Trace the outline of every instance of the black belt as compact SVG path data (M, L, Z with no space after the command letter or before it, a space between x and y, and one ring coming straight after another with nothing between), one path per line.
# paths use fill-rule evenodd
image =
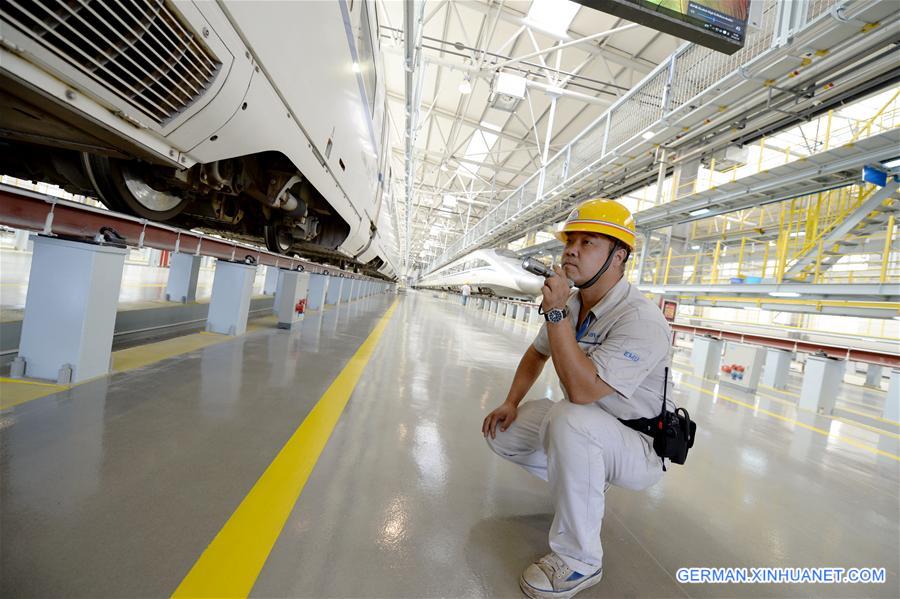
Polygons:
M661 423L659 417L655 417L653 418L640 418L627 420L619 419L622 424L640 433L646 434L651 437L655 437L657 431L661 429Z

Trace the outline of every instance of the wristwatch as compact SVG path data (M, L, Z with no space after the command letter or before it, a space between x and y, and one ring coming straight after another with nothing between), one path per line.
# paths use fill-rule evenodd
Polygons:
M545 321L552 323L556 323L560 322L565 319L568 315L568 307L560 309L561 308L554 308L544 313Z

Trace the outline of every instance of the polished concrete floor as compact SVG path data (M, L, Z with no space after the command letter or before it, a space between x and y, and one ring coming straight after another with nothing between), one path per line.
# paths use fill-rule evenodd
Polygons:
M312 314L293 333L268 329L24 404L0 413L0 589L5 597L157 597L171 594L259 477L392 303L391 296L377 296ZM518 597L517 578L529 561L544 553L552 512L546 484L490 453L480 435L481 420L504 397L518 360L533 338L536 328L419 293L403 295L344 412L256 580L251 595L258 597ZM676 400L699 422L700 434L686 467L673 466L658 485L643 493L611 488L603 527L604 581L579 597L900 597L900 453L898 427L886 422L845 422L796 410L786 393L752 396L688 375L685 354L676 356ZM688 585L675 582L676 569L689 566L805 566L886 567L888 582L880 585ZM549 365L529 397L559 396Z

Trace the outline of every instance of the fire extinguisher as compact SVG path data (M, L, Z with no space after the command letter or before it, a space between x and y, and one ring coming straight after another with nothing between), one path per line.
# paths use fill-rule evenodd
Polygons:
M306 303L307 301L305 297L304 299L300 299L297 303L295 307L295 312L298 314L303 314L305 311Z

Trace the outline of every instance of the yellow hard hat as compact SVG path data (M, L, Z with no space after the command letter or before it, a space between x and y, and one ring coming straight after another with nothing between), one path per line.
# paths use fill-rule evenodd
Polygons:
M634 250L635 242L635 230L633 217L628 209L616 201L604 199L592 199L579 204L569 215L561 230L556 233L556 237L564 243L567 243L567 232L590 232L603 234L618 240L630 250Z

